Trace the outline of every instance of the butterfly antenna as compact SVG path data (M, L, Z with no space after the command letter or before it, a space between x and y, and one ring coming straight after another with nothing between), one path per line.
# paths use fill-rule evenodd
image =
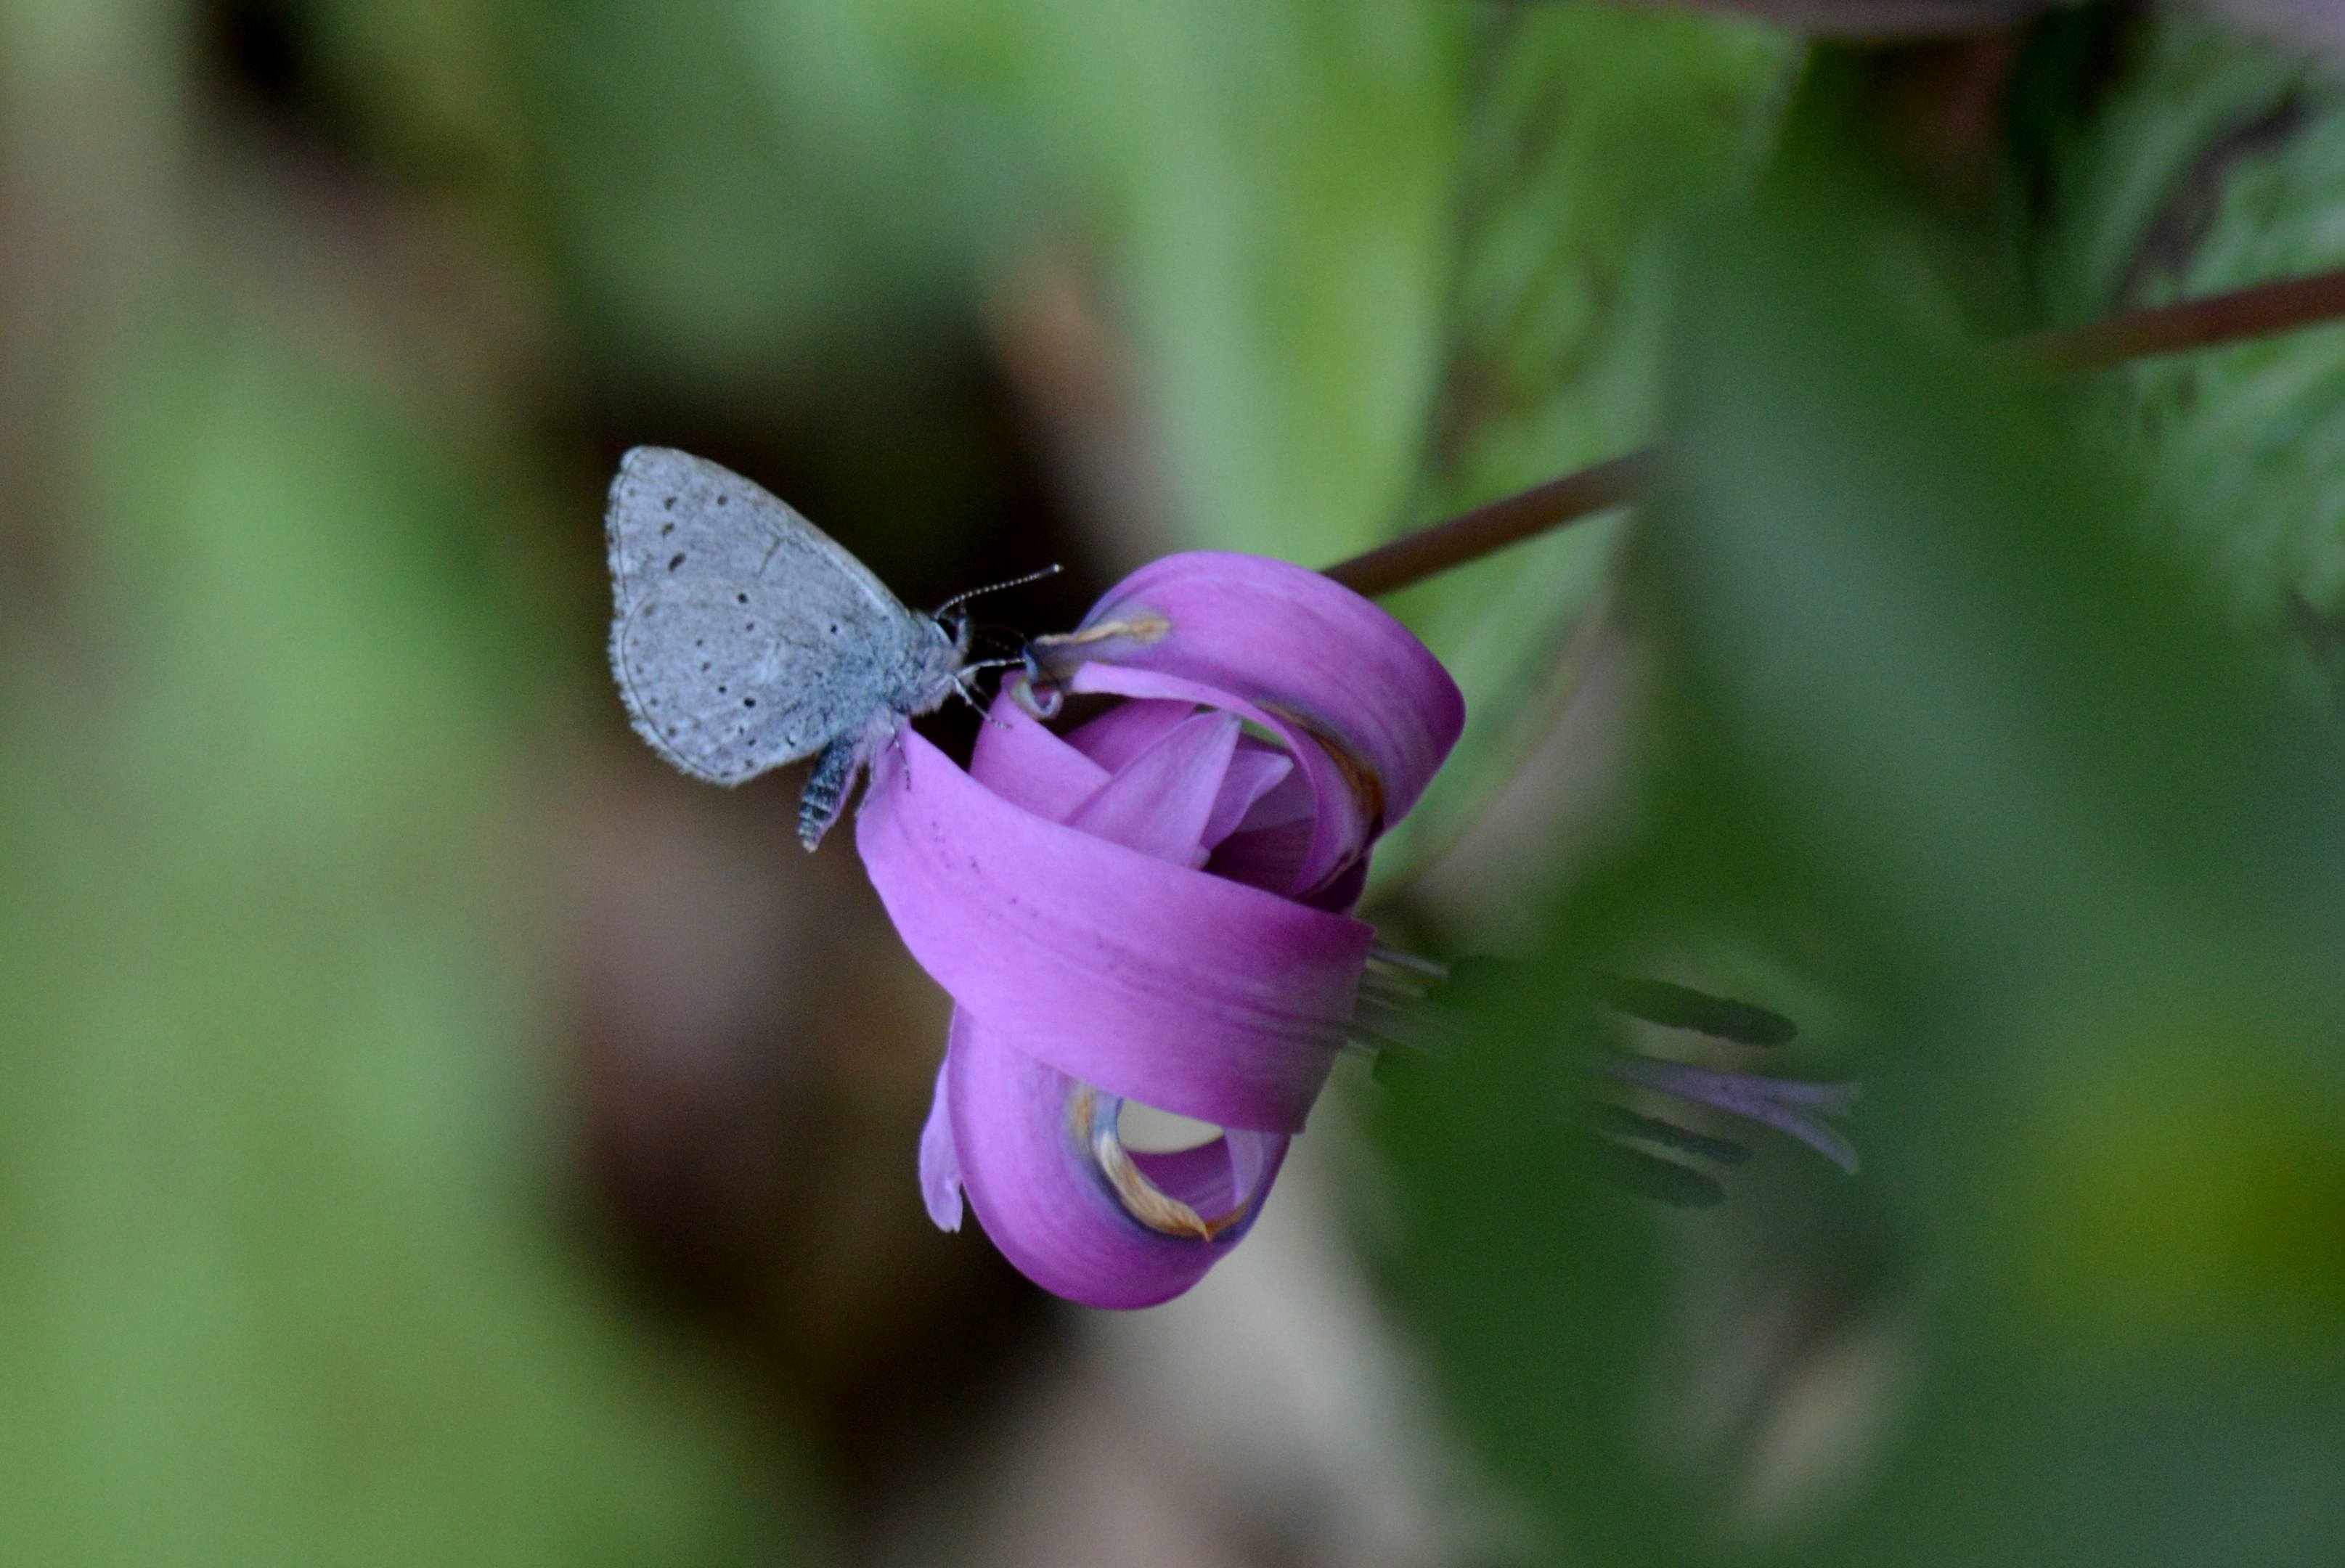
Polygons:
M1060 563L1052 563L1045 568L1009 580L962 592L949 599L934 612L934 618L940 618L959 605L977 597L1018 587L1057 575L1063 569Z

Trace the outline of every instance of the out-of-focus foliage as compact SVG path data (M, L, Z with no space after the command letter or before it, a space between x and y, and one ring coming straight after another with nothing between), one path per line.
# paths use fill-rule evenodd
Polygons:
M1643 444L1656 430L1668 303L1678 258L1718 207L1761 168L1797 51L1788 37L1731 22L1685 15L1639 15L1597 5L1562 4L1496 9L1484 17L1458 209L1461 248L1451 291L1439 402L1412 512L1420 520L1453 513ZM1397 846L1453 833L1552 716L1566 637L1598 595L1616 533L1609 522L1577 528L1441 577L1396 598L1394 606L1440 652L1466 692L1474 722L1430 794L1402 827Z
M534 1028L540 940L514 919L516 859L483 848L511 839L543 672L535 627L494 567L487 519L513 500L398 400L194 301L157 312L94 374L79 499L92 522L52 646L18 650L0 694L0 846L7 1030L0 1390L13 1413L0 1479L5 1553L25 1563L640 1562L746 1549L762 1510L742 1426L686 1359L624 1322L537 1213L542 1118L522 1113L536 1077L510 1043Z
M2055 219L2040 242L2039 286L2047 312L2063 322L2324 270L2345 256L2345 80L2299 53L2177 14L2109 39L2099 20L2070 25L2100 33L2116 57L2091 51L2086 74L2037 84L2038 110L2066 122L2041 160L2042 194ZM2186 539L2252 622L2276 627L2305 616L2324 623L2345 612L2345 328L2330 328L2143 364L2106 379L2115 413L2155 470L2159 524Z
M1461 12L1403 0L1258 5L1213 0L1132 8L1027 0L967 6L896 0L846 5L622 0L584 9L526 0L450 0L398 21L361 0L330 0L317 10L350 92L386 99L389 137L463 170L503 171L511 220L535 229L613 349L695 389L822 399L847 383L929 374L940 337L964 333L986 294L1019 286L1021 268L1078 267L1124 343L1156 451L1143 459L1167 484L1173 537L1153 540L1331 560L1369 542L1393 511L1416 455L1446 273Z
M1399 1286L1425 1315L1463 1418L1545 1515L1556 1555L1604 1563L1949 1563L2045 1555L2065 1563L2330 1563L2345 1540L2345 995L2333 959L2345 931L2345 766L2329 724L2292 699L2279 657L2232 632L2202 558L2139 522L2155 484L2109 451L2086 393L2024 380L1947 338L1953 309L1919 297L1909 241L1880 207L1795 168L1762 212L1712 235L1690 277L1678 367L1681 482L1637 545L1632 602L1660 681L1638 834L1558 893L1541 955L1457 1059L1396 1091L1386 1119L1411 1205ZM1795 1163L1738 1179L1736 1202L1664 1223L1592 1185L1568 1135L1589 1049L1565 1021L1572 978L1598 966L1678 966L1724 934L1832 993L1821 1039L1791 1048L1790 1071L1863 1077L1859 1184ZM2306 387L2308 421L2334 413Z

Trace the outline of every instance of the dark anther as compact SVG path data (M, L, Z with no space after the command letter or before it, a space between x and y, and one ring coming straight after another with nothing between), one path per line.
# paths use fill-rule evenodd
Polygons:
M1797 1036L1797 1027L1790 1018L1754 1005L1714 996L1668 981L1609 975L1599 981L1602 1000L1619 1012L1662 1027L1687 1030L1751 1046L1771 1047L1786 1044Z
M1629 1193L1680 1208L1709 1208L1722 1202L1726 1193L1715 1179L1675 1162L1590 1134L1587 1139L1592 1170L1597 1179Z
M1609 1138L1633 1139L1702 1158L1721 1164L1741 1164L1751 1158L1751 1149L1737 1141L1699 1133L1662 1118L1642 1115L1618 1105L1599 1101L1589 1105L1590 1128Z

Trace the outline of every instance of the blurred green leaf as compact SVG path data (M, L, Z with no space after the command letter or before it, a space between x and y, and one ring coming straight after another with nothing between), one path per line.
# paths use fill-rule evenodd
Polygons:
M1735 696L1705 742L1759 759L1772 812L1880 879L1867 895L1937 924L1928 936L1984 953L2006 946L2015 976L2104 949L2178 939L2191 946L2227 918L2249 943L2285 925L2308 965L2340 919L2337 764L2324 735L2284 703L2270 661L2235 642L2181 566L2135 542L2139 485L2079 441L2074 404L2054 388L1988 377L1887 303L1902 283L1870 274L1857 215L1821 209L1711 269L1698 332L1710 355L1689 367L1685 405L1703 440L1691 450L1691 501L1655 533L1650 559L1665 578L1671 621L1699 651L1701 679ZM2044 911L2031 926L2014 923L2014 910Z
M1588 1043L1565 1037L1555 988L1529 971L1498 986L1475 1006L1476 1026L1456 1058L1437 1061L1394 1084L1379 1101L1386 1146L1402 1178L1406 1244L1391 1282L1436 1350L1456 1417L1505 1483L1539 1505L1546 1516L1533 1561L1661 1562L1699 1483L1658 1471L1624 1430L1664 1344L1667 1325L1655 1310L1663 1269L1647 1216L1602 1179L1606 1145L1584 1134L1578 1109L1586 1091L1578 1054Z
M1644 444L1654 434L1661 382L1661 339L1676 259L1708 212L1758 172L1799 47L1784 35L1720 18L1642 12L1572 1L1490 10L1475 37L1465 169L1457 199L1461 236L1425 467L1407 511L1416 522L1448 515ZM1433 789L1386 847L1386 871L1405 865L1414 845L1455 834L1541 733L1574 671L1562 662L1564 638L1598 597L1613 550L1615 525L1591 522L1517 548L1396 596L1393 607L1438 652L1466 691L1471 723Z
M1418 462L1453 262L1457 157L1469 13L1423 0L1304 0L1273 7L1215 0L1107 9L1059 0L1004 0L980 6L895 0L850 6L617 2L580 11L529 0L447 0L395 19L345 0L314 0L329 60L347 92L377 110L383 147L429 172L498 171L511 223L530 228L594 343L640 379L716 403L784 396L807 404L854 399L862 385L932 374L973 338L987 291L1017 285L1020 268L1072 258L1096 274L1113 344L1132 359L1109 369L1136 390L1149 448L1125 456L1164 486L1172 534L1151 544L1244 549L1319 564L1373 543L1396 512ZM1702 61L1700 45L1654 50L1628 45L1642 94L1610 86L1615 72L1585 70L1591 107L1575 111L1561 182L1599 166L1596 143L1635 114L1706 154L1740 112L1690 89L1699 126L1651 101L1677 60ZM1605 292L1637 200L1624 188L1559 243L1599 248ZM1561 26L1539 22L1544 63L1606 36L1577 6ZM1659 170L1637 190L1671 188L1675 172Z
M1061 186L1086 197L1073 221L1103 226L1111 308L1123 316L1139 353L1136 377L1172 491L1179 544L1248 550L1316 565L1371 542L1407 484L1437 350L1441 291L1448 268L1461 12L1413 0L1308 0L1272 6L1222 0L1105 8L1063 0L1025 0L1015 14L1026 50L1019 80Z
M743 389L766 381L807 398L934 357L938 337L970 333L982 293L1038 257L1096 256L1167 481L1179 544L1242 548L1318 562L1371 540L1406 481L1430 376L1448 238L1457 14L1416 0L1254 5L1223 0L1104 9L1056 0L1011 0L984 8L898 0L853 6L658 5L630 0L580 15L517 9L516 61L537 100L557 255L574 257L582 293L638 359L670 374Z
M2048 224L2038 238L2037 283L2046 312L2063 323L2345 266L2345 79L2309 57L2176 10L2126 28L2114 38L2115 68L2081 98L2066 76L2048 84L2063 127L2041 154ZM2296 622L2296 606L2326 622L2345 613L2345 328L2330 328L2144 363L2102 379L2111 421L2150 460L2154 487L2153 526L2186 544L2249 622L2275 630Z
M547 685L505 626L514 611L477 554L499 491L405 406L191 298L156 313L96 378L81 497L96 522L65 642L11 669L0 700L0 832L8 1057L0 1105L0 1386L9 1405L0 1537L11 1560L45 1563L706 1562L768 1553L774 1521L746 1426L678 1348L647 1341L548 1224L544 1131L523 1114L538 1020L532 935L509 914L520 897L518 738Z
M2131 516L2143 487L2107 460L2071 396L2012 378L1944 339L1879 213L1811 189L1753 223L1714 231L1693 277L1682 352L1680 483L1637 543L1634 601L1670 672L1652 716L1664 735L1639 838L1561 891L1514 1007L1386 1118L1410 1205L1406 1280L1471 1431L1544 1512L1568 1560L1901 1564L2047 1556L2064 1563L2328 1563L2345 1543L2345 1217L2332 1150L2345 1145L2345 1003L2333 971L2345 897L2339 767L2325 727L2289 703L2275 660L2234 638L2206 586L2154 547ZM1862 1179L1832 1187L1763 1143L1715 1210L1640 1219L1583 1194L1568 1142L1546 1125L1582 1049L1558 1025L1570 974L1700 946L1721 928L1832 979L1863 1033ZM1812 1031L1778 1070L1812 1071Z

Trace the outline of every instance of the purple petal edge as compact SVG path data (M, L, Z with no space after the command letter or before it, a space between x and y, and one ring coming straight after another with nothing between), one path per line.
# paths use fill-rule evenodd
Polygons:
M962 1178L951 1127L948 1099L949 1047L946 1061L940 1061L930 1108L919 1147L919 1178L924 1206L930 1219L941 1231L957 1232L963 1219Z

